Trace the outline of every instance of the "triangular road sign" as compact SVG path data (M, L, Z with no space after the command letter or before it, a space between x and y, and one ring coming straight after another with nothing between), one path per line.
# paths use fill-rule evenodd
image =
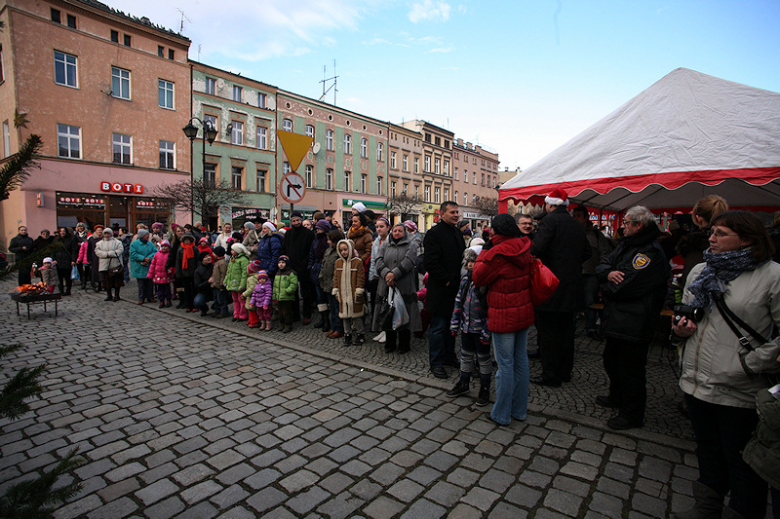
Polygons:
M297 170L311 145L313 141L312 137L279 130L277 133L278 138L286 154L293 172Z

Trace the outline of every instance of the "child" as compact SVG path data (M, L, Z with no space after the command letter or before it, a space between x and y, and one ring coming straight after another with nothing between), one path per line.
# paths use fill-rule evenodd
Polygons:
M343 321L345 334L344 339L344 346L350 346L352 342L352 329L356 332L355 344L359 345L365 342L362 318L365 312L365 298L364 287L365 279L363 261L355 256L351 240L341 239L336 246L340 256L335 263L332 294L337 297L339 304L339 316Z
M43 264L40 270L40 275L43 282L47 285L47 289L49 293L54 293L55 289L59 283L59 279L56 268L54 267L52 258L47 257L43 259Z
M216 246L213 250L215 258L212 276L209 280L213 291L214 304L212 306L213 313L209 315L216 317L221 318L229 317L230 315L228 307L230 303L230 296L224 285L227 269L227 263L225 259L226 250L221 246Z
M248 321L248 316L246 306L246 302L242 299L242 294L246 288L247 270L250 261L246 248L240 243L233 242L231 245L232 256L228 264L224 283L231 296L233 304L233 321Z
M160 242L160 250L153 256L147 276L148 279L152 279L156 287L159 304L159 308L168 307L172 306L171 300L172 298L171 283L173 280L173 269L168 269L166 265L172 244L166 239Z
M468 393L470 379L475 371L475 355L476 355L480 378L480 389L476 405L485 407L489 402L490 382L493 368L490 353L490 335L487 325L487 307L485 303L485 296L472 281L472 271L477 258L477 252L472 249L465 249L464 256L466 271L461 280L450 325L450 331L454 337L461 330L461 352L460 379L452 390L448 391L447 396L455 397Z
M214 255L212 250L210 246L209 247L208 239L204 237L203 237L198 240L198 242L197 246L199 253L206 252L207 252L212 256L212 260L214 260Z
M268 273L264 270L260 270L257 275L257 281L251 297L251 304L256 310L259 321L259 330L271 331L271 306L273 289L269 280Z
M252 303L252 297L255 286L258 280L257 274L260 270L260 260L256 260L249 263L247 270L246 288L242 294L242 297L245 301L245 305L247 312L249 328L257 328L260 326L257 312L255 307Z
M193 303L193 307L201 312L201 317L205 317L208 312L208 301L212 300L213 296L213 291L209 281L213 275L213 261L210 251L204 251L199 253L198 258L200 263L194 274L194 279L195 295Z
M288 333L292 330L292 326L295 304L295 296L297 292L298 284L298 280L294 271L288 267L289 257L285 255L281 255L278 260L278 269L273 284L272 299L274 303L278 303L280 313L283 326L282 333Z

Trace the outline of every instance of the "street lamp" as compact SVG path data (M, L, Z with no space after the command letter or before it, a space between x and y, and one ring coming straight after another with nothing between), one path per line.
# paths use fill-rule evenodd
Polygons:
M206 140L211 145L216 138L218 133L210 122L205 122L197 117L192 117L183 129L184 134L191 142L190 166L191 182L191 219L194 220L194 184L193 149L192 145L198 134L198 128L192 124L192 121L198 121L204 129L202 133L203 144L202 153L203 170L202 173L205 181L206 157Z

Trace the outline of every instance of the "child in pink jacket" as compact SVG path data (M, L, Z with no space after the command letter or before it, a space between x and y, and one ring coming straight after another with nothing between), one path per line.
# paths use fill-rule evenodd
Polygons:
M260 324L259 329L270 331L272 328L271 322L272 314L272 284L269 280L268 274L266 270L260 270L257 275L257 283L254 288L251 299L251 304L256 310Z
M173 281L173 268L168 269L166 266L171 247L170 243L167 239L160 242L160 250L153 256L147 276L148 279L152 279L155 285L160 308L172 306L171 300L172 298L171 284Z

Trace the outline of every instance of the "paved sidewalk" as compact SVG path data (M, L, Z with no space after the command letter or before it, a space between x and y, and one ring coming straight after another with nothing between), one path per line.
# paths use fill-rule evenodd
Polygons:
M16 422L0 421L0 488L47 468L74 446L88 462L74 476L85 485L81 493L55 513L55 518L109 518L392 517L594 517L663 517L690 504L690 481L697 473L689 425L673 408L678 396L664 350L654 349L649 365L650 409L646 428L618 434L603 428L608 414L592 405L593 397L605 388L597 344L579 343L574 382L556 390L532 388L529 419L499 428L484 418L485 408L473 407L476 389L470 397L448 398L443 393L455 381L438 381L428 374L423 340L415 342L410 356L386 355L378 343L346 349L309 326L289 334L261 333L233 323L126 301L106 304L98 294L79 292L61 303L59 318L36 307L30 322L5 295L0 301L0 326L5 342L22 342L27 348L5 363L2 377L23 366L48 364L42 399L32 402L33 411ZM0 288L9 293L13 286L6 282ZM124 296L133 295L133 286L124 289Z

